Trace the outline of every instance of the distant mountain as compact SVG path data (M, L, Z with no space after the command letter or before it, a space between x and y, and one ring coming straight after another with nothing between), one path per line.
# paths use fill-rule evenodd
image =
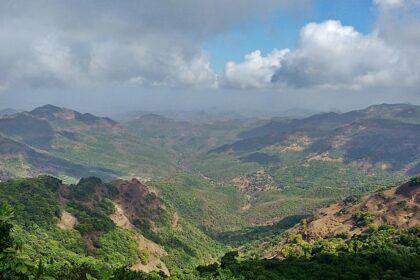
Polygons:
M19 113L19 111L11 108L7 108L5 109L1 109L0 112L0 117L3 116L12 115L18 113Z
M420 107L404 104L388 105L384 104L346 113L323 113L304 118L275 118L270 120L252 119L229 119L190 121L157 114L148 113L128 122L118 123L113 120L50 105L43 106L30 111L0 118L0 180L44 174L54 175L68 182L76 182L81 177L96 176L106 180L135 177L142 181L164 181L182 172L187 178L168 194L168 187L160 190L172 199L176 199L180 210L190 209L193 204L195 213L206 213L207 204L213 205L213 209L221 206L212 199L228 202L233 207L225 211L226 221L205 216L206 223L200 224L210 231L239 230L239 224L270 226L286 219L308 215L316 208L348 195L369 192L382 186L396 183L420 171L419 140L420 135L418 113ZM197 203L198 196L204 196L205 203Z
M419 164L420 158L420 106L401 104L384 104L370 107L366 109L341 114L335 113L328 113L318 114L307 118L290 120L273 120L264 125L245 132L240 135L242 139L231 144L225 145L212 151L221 152L233 151L239 153L253 153L263 150L274 154L278 151L289 152L295 151L306 155L306 160L333 160L366 167L375 166L392 171L402 171L412 175L420 170Z
M3 159L0 163L3 173L10 176L14 173L24 176L28 176L45 173L60 176L68 176L75 179L89 175L95 175L106 179L115 178L119 176L150 176L167 174L174 171L175 167L171 164L171 159L166 155L154 144L141 139L133 135L123 126L108 118L98 117L88 113L83 114L76 111L51 105L46 105L27 112L23 112L11 115L0 117L0 132L3 142L7 142L0 151ZM15 148L12 154L8 148L11 144Z
M136 119L127 123L127 126L141 135L149 137L172 137L181 136L187 134L189 135L195 132L193 131L198 128L198 126L186 121L179 121L160 115L151 113L143 115Z

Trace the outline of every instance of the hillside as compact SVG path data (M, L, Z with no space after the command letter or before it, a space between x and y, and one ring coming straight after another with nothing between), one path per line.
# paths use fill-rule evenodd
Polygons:
M143 182L152 181L151 185L169 201L177 201L173 204L179 212L194 213L194 224L217 236L235 236L259 231L263 227L282 225L310 214L315 209L349 195L366 194L382 187L403 181L409 176L416 174L420 160L419 151L419 106L396 104L372 106L366 109L344 113L325 113L299 119L291 118L277 118L265 120L232 116L211 116L206 122L204 113L201 119L197 114L143 114L123 123L50 105L0 118L0 180L48 174L58 177L68 183L75 183L82 177L96 176L108 181L118 178L128 179L137 178ZM227 201L229 208L222 204ZM205 213L197 218L197 213Z
M335 113L327 113L315 115L304 119L286 120L273 120L263 126L241 133L242 139L232 144L219 147L213 152L233 152L249 154L252 156L240 157L244 161L252 161L263 164L279 162L275 157L276 153L295 152L301 152L306 155L306 160L334 161L351 165L357 165L367 168L378 167L385 170L412 173L420 155L418 139L420 128L420 106L400 104L390 105L383 104L370 107L366 109L341 114ZM255 154L260 150L260 154Z
M264 221L276 221L288 214L287 209L294 208L294 214L308 214L315 208L326 204L343 196L360 193L364 193L377 187L395 184L418 173L420 156L420 107L406 104L385 104L374 106L361 110L344 113L323 113L300 119L273 119L252 129L239 133L237 140L210 150L195 161L197 169L207 177L229 183L250 196L246 219L255 224L264 224ZM263 219L260 213L269 213ZM311 197L310 202L305 199Z
M193 267L201 262L217 257L222 251L222 247L208 237L201 231L187 221L181 213L177 213L172 206L167 204L147 187L134 178L130 181L118 180L106 184L96 177L83 178L77 185L66 185L54 177L43 176L30 179L19 179L0 183L0 202L9 204L14 209L16 220L14 235L25 243L24 251L27 257L33 260L55 261L66 264L85 263L92 269L104 270L127 266L135 270L150 271L161 271L165 274L177 271L181 268Z
M329 205L328 207L317 209L311 217L302 221L278 239L277 245L275 239L264 244L261 253L265 258L285 258L290 254L298 252L311 244L317 244L324 240L329 240L333 241L339 238L344 242L348 242L361 236L374 232L381 228L391 227L403 230L420 226L420 182L419 177L414 177L409 181L397 187L394 187L379 191L367 196L351 196L346 198L340 202Z
M110 119L97 117L88 113L84 114L68 109L47 105L27 112L0 117L0 133L2 144L0 152L5 160L1 162L3 175L3 179L24 176L31 176L45 173L57 176L74 182L79 178L85 176L97 176L107 179L119 177L148 177L168 175L176 170L171 158L155 145L131 134L121 125Z
M7 108L5 109L1 109L0 112L0 116L4 116L11 115L18 113L20 111L11 108Z
M227 252L223 257L217 258L223 250L221 246L185 221L183 217L136 179L130 181L118 180L107 184L94 177L82 179L77 185L66 185L54 177L43 176L31 179L22 179L0 183L1 201L9 203L12 207L3 204L0 210L0 227L2 234L0 241L0 273L18 279L97 279L130 279L149 280L172 279L230 280L245 279L280 280L289 279L417 279L420 274L420 258L418 245L420 240L419 224L420 180L418 176L397 188L392 188L358 199L352 196L340 203L318 210L312 218L301 223L282 235L273 235L270 240L254 242L242 247L240 255L237 251ZM144 271L160 271L145 274Z

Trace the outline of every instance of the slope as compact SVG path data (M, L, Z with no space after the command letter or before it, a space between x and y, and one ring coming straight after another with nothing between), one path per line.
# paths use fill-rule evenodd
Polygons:
M2 137L14 142L15 156L19 154L20 161L31 171L28 175L46 173L62 177L69 176L73 181L87 174L81 170L88 170L91 174L107 179L124 176L129 177L141 177L166 176L174 172L176 168L170 156L163 151L158 146L132 134L121 125L107 118L102 118L87 114L82 114L75 111L50 105L46 105L35 109L30 112L24 112L0 118L0 133ZM43 168L32 163L45 156L49 157L55 163ZM13 175L16 171L12 169L3 168L3 172ZM6 154L6 150L1 153Z
M223 252L223 248L178 214L171 205L165 203L147 187L135 179L129 181L119 180L104 184L100 179L93 177L85 178L75 185L66 185L56 178L44 176L34 178L11 180L0 183L0 201L9 203L14 209L17 221L14 234L22 240L27 257L34 260L40 259L71 264L83 264L95 270L108 270L123 266L129 266L135 269L147 271L158 270L166 274L177 271L181 268L193 267L204 261L215 258Z
M326 240L333 242L339 242L333 246L340 246L340 242L345 242L359 238L361 236L383 229L391 228L403 230L418 227L420 223L420 181L419 177L414 177L409 181L404 183L399 186L380 190L373 194L366 196L350 196L340 202L331 204L328 207L317 209L311 218L304 220L282 236L275 237L269 243L265 243L260 254L267 258L284 258L296 253L303 252L305 246L311 246Z

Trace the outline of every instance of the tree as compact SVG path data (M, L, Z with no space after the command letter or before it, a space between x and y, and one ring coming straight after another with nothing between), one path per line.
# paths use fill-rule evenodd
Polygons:
M221 267L222 269L229 268L234 265L237 265L238 263L237 259L236 259L238 256L239 255L237 251L233 251L226 253L221 259Z

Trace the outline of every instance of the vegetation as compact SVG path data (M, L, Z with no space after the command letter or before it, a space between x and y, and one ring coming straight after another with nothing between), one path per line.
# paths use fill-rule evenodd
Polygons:
M409 182L410 182L410 184L415 186L416 185L420 185L420 176L415 176L417 177L412 177Z
M351 279L417 279L420 275L420 227L403 230L397 230L390 226L384 226L370 233L357 236L346 242L339 238L327 240L320 240L313 243L304 242L301 235L288 235L288 245L283 248L287 259L279 260L239 259L236 251L229 252L220 259L220 263L214 263L204 266L198 266L196 270L188 270L173 274L169 279L233 279ZM92 263L70 264L61 261L57 263L34 262L25 258L20 245L11 235L13 210L4 203L0 212L0 272L3 279L123 279L155 280L167 278L157 273L148 273L131 271L124 266L111 270L99 267ZM109 259L118 263L119 257L108 252ZM111 239L119 239L112 235Z
M353 220L357 226L362 227L367 226L375 219L375 215L371 213L367 212L358 212L354 214L353 213L352 218Z
M182 174L165 181L154 182L152 186L157 189L164 200L168 203L173 205L182 217L187 217L195 224L207 232L218 232L242 228L246 223L240 213L240 209L245 202L244 195L231 186L219 186L212 184L198 176L193 176L185 174Z
M11 180L0 183L0 200L13 205L16 220L13 233L23 243L24 255L27 259L35 261L42 260L44 264L61 262L69 266L84 264L94 268L91 274L95 276L96 270L108 270L122 266L130 266L135 263L148 263L151 258L150 253L144 246L140 247L134 233L138 233L155 242L164 248L168 254L162 261L173 271L181 271L186 268L193 268L209 259L217 259L225 250L222 246L205 234L196 226L187 221L180 215L175 215L175 207L170 204L163 205L162 201L152 192L148 192L146 187L137 193L135 192L142 185L135 185L131 188L134 192L121 192L116 185L106 184L96 178L85 178L75 185L65 186L60 180L47 176L42 176L34 178ZM136 229L128 230L117 227L109 216L115 212L114 200L119 196L140 206L135 209L139 218L132 221ZM78 220L74 227L63 230L57 227L63 211L69 212Z
M4 202L0 215L0 279L213 279L419 279L419 228L399 230L389 226L376 226L378 220L385 220L375 210L357 207L363 196L376 191L376 199L389 204L395 213L418 210L411 200L396 200L383 193L383 188L401 181L420 170L416 150L420 134L418 118L403 116L407 107L372 108L347 114L323 114L299 120L273 120L269 121L217 119L213 122L177 121L158 116L149 116L127 123L127 128L110 120L47 105L31 112L0 120L0 180L42 173L54 174L72 185L65 185L62 180L47 176L0 181L0 202ZM346 219L352 228L336 234L332 239L309 240L308 234L292 234L284 231L301 221L300 227L307 227L311 219L306 219L316 208L344 198L342 208L329 213L335 220ZM282 259L263 260L262 241L270 249L284 243L278 254L270 254ZM153 265L162 272L147 273L132 270L133 265ZM414 177L405 185L407 194L420 184L420 177ZM119 177L128 178L135 177L148 182L146 187L137 180L104 182ZM64 213L74 219L69 225L63 221ZM163 275L166 266L172 274L169 278ZM353 230L365 233L352 238Z
M108 119L47 105L26 113L0 120L0 154L5 156L0 163L0 179L29 176L33 174L51 174L73 184L81 177L95 175L108 181L118 177L127 178L135 177L152 178L156 185L168 186L170 180L173 187L165 187L164 195L174 201L178 211L194 215L196 224L210 231L234 231L244 227L264 225L268 222L281 220L289 216L310 214L314 209L346 196L366 194L382 186L394 184L406 178L402 171L407 170L415 173L417 162L411 148L416 143L419 121L413 121L418 115L418 108L414 106L398 105L384 105L345 114L323 114L301 119L275 119L265 121L227 116L206 116L199 121L196 116L181 121L163 116L148 114L121 124ZM260 185L268 182L256 180L253 184L249 199L239 192L232 191L232 179L239 177L254 178L255 173L262 170L269 175L276 187L268 191L261 191ZM222 213L207 213L211 211L217 212L213 206L217 204L223 208L224 203L217 203L222 196L223 188L227 189L221 201L229 200L231 207ZM89 190L80 184L80 193L75 192L76 198L80 200ZM345 145L335 145L331 139L341 139L345 136L348 140ZM194 178L196 188L191 188L187 181L180 177ZM189 196L187 190L193 190L199 199ZM359 125L371 128L361 132L356 129ZM250 201L245 210L240 211L246 200ZM398 145L402 140L408 141L408 145ZM375 141L379 141L380 145L370 145ZM206 216L203 223L198 216ZM379 147L377 151L371 151L372 147ZM399 149L384 148L390 145ZM363 134L368 131L373 131L368 135Z

